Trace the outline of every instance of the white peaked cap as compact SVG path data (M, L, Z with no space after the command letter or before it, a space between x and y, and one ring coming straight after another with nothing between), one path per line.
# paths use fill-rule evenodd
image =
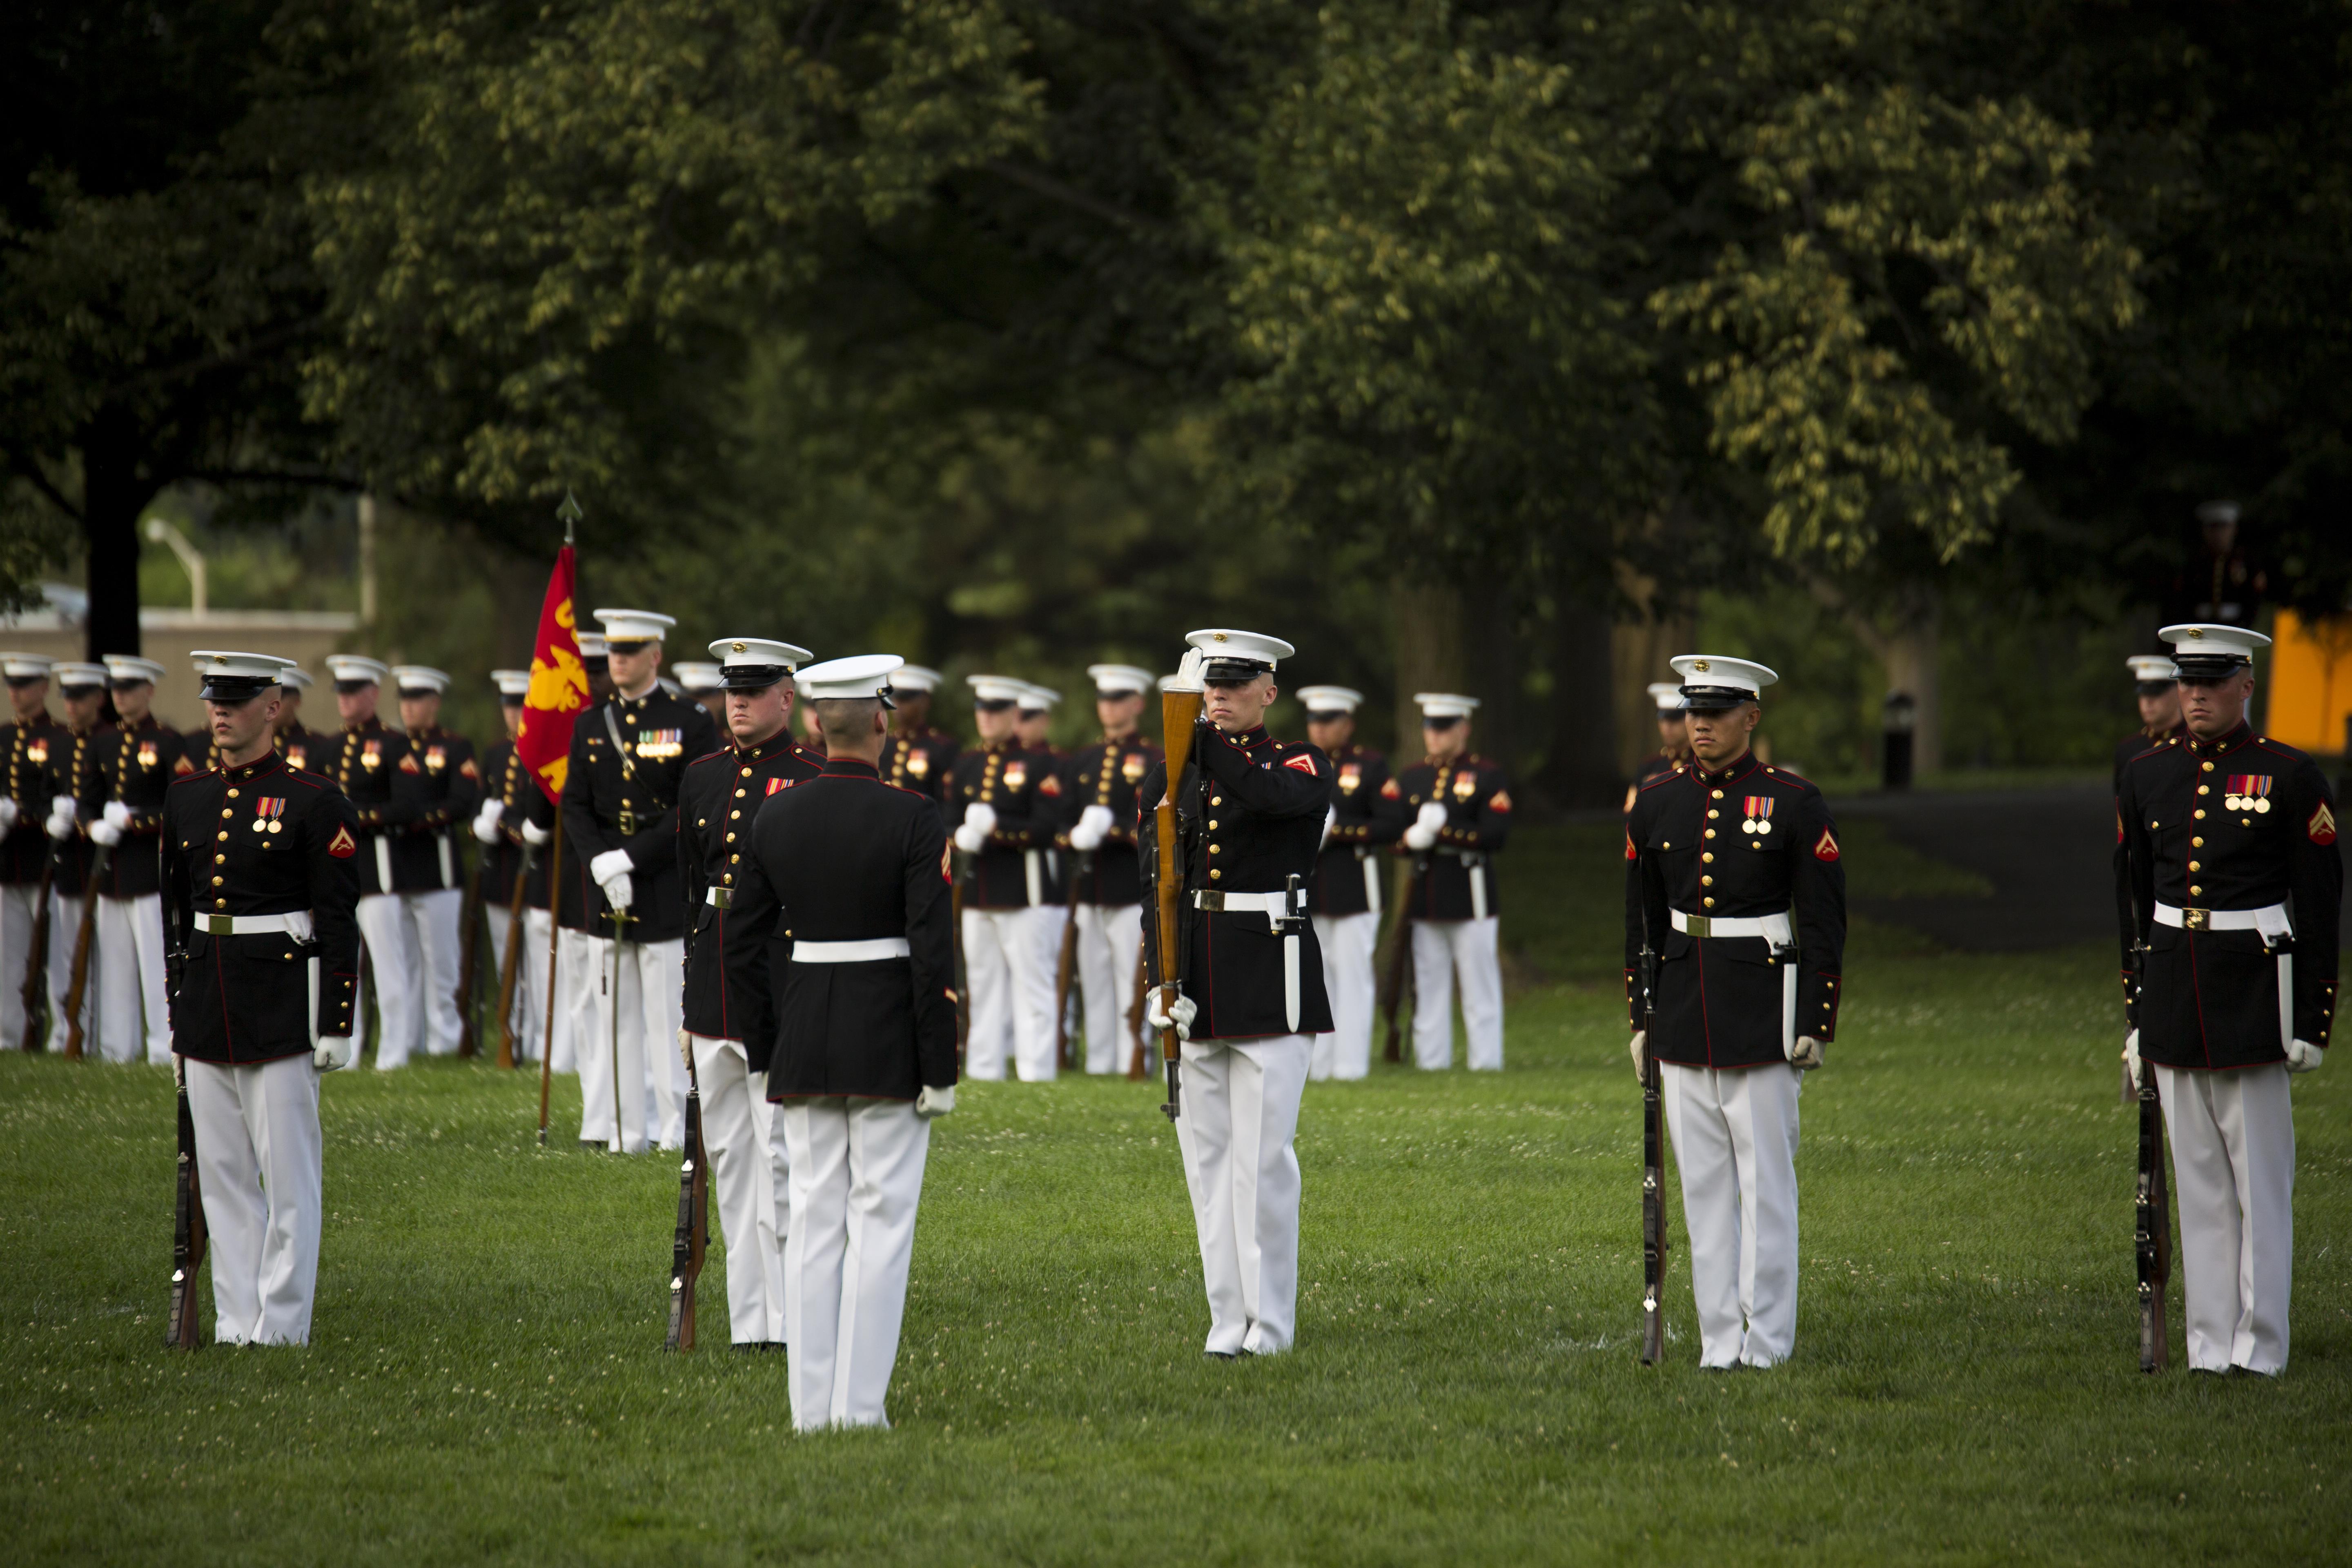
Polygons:
M293 661L276 656L236 651L196 649L191 652L192 668L204 679L200 695L204 699L235 703L248 700L265 689L283 683L283 672Z
M528 694L530 679L530 671L522 669L505 668L490 671L490 677L503 698L521 698Z
M898 691L929 693L934 692L943 679L940 671L924 666L908 664L902 666L892 679L892 689Z
M50 675L61 688L82 689L105 686L108 673L103 665L72 661L58 662L51 667Z
M1316 685L1298 689L1294 694L1307 712L1331 712L1354 713L1364 700L1362 692L1353 689L1334 685Z
M110 680L118 682L157 681L165 674L165 667L159 661L136 656L110 654L101 656Z
M446 672L433 668L415 665L404 665L392 668L389 672L396 687L404 691L428 689L436 693L445 692L451 679Z
M1465 718L1482 705L1478 698L1449 693L1423 692L1414 694L1413 700L1420 708L1425 719L1452 719Z
M1684 710L1684 701L1679 682L1653 682L1645 688L1659 712L1680 711Z
M13 651L0 652L0 673L10 679L25 679L48 676L56 661L45 656Z
M1088 666L1086 673L1094 680L1097 693L1104 696L1147 693L1152 689L1154 679L1150 671L1131 665L1104 663Z
M2271 637L2243 627L2212 623L2192 623L2166 626L2159 631L2159 639L2173 646L2175 662L2182 678L2222 674L2240 664L2251 664L2254 651L2271 645Z
M599 632L581 630L576 633L576 640L583 658L607 657L606 637Z
M2141 682L2161 682L2175 681L2179 679L2179 669L2171 658L2160 655L2137 655L2126 658L2126 666L2133 673L2135 679Z
M670 666L670 672L685 692L697 695L719 689L720 667L711 662L683 661Z
M874 654L836 658L810 666L798 673L798 684L810 700L871 699L887 696L894 675L905 663L898 655Z
M279 685L297 691L309 689L314 683L313 678L298 664L289 662L280 673Z
M377 660L363 656L346 654L334 654L327 657L326 660L331 679L338 682L380 683L389 672L388 667Z
M1212 666L1221 663L1250 664L1269 670L1277 668L1280 659L1292 657L1296 651L1292 644L1269 636L1231 628L1205 628L1187 633L1186 642L1203 652Z
M677 625L675 617L655 612L632 609L600 608L593 612L607 642L662 641L667 629Z
M1026 684L1014 679L993 675L977 674L967 677L967 682L971 688L976 702L1019 702L1024 695Z
M1775 670L1754 661L1713 655L1687 655L1672 658L1669 664L1684 677L1684 688L1733 689L1755 694L1779 679Z
M719 638L709 644L709 651L721 668L772 668L780 666L793 670L809 662L814 655L807 649L780 640L751 637ZM682 665L676 667L683 679L685 671L697 666Z
M1018 702L1023 710L1036 711L1047 710L1057 704L1062 700L1059 692L1033 682L1019 682L1022 689Z

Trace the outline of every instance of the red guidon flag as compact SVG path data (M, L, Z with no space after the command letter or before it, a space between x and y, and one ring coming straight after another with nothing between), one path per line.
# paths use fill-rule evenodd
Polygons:
M551 801L558 800L564 784L574 721L588 703L588 679L575 633L573 549L568 543L560 550L546 592L534 646L530 682L515 746L524 765Z

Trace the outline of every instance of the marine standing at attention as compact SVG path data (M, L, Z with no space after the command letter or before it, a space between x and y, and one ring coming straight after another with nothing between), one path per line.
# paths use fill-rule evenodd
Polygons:
M1149 671L1128 665L1097 664L1087 669L1097 688L1097 712L1104 738L1067 757L1064 805L1072 916L1078 922L1074 965L1081 996L1087 1074L1124 1073L1139 1042L1127 1025L1134 1000L1142 916L1136 856L1139 783L1149 768L1162 759L1159 748L1139 733L1139 720L1155 680Z
M1423 710L1423 760L1402 771L1388 787L1397 792L1390 803L1405 819L1399 846L1414 868L1404 908L1414 973L1413 1045L1416 1066L1431 1071L1449 1068L1453 1059L1453 996L1458 978L1468 1068L1500 1071L1504 1064L1504 1003L1499 960L1499 903L1492 860L1507 837L1512 804L1503 769L1469 751L1472 715L1480 704L1476 698L1444 693L1420 693L1413 699Z
M1322 952L1334 1028L1316 1037L1309 1079L1360 1079L1367 1077L1378 987L1375 962L1386 868L1380 847L1394 842L1405 826L1401 804L1388 790L1391 773L1383 754L1354 743L1355 716L1363 694L1344 686L1301 687L1297 695L1307 711L1308 739L1330 759L1336 773L1328 828L1310 890L1309 906Z
M1705 1370L1773 1366L1792 1353L1797 1319L1799 1099L1804 1072L1821 1066L1836 1023L1845 925L1844 882L1834 824L1818 788L1792 773L1759 763L1751 748L1762 687L1778 678L1759 663L1712 656L1678 656L1693 759L1644 785L1626 823L1625 959L1633 1064L1642 1078L1649 1049L1658 1053L1664 1113L1680 1174ZM1638 982L1644 949L1658 955L1652 1019L1646 1023Z

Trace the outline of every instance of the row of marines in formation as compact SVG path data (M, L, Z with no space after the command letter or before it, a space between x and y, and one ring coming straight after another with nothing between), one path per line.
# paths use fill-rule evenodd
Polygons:
M792 1342L794 1418L805 1426L882 1421L930 1117L953 1109L955 856L1010 852L1031 900L1045 875L1024 828L985 809L1015 752L990 746L945 810L907 786L889 719L903 672L897 659L845 660L803 671L825 757L788 739L793 647L753 638L720 643L732 745L695 759L656 681L661 617L606 615L614 691L576 731L563 824L586 796L585 878L625 915L667 873L680 881L682 1044L700 1081L730 1258L730 1322L739 1345ZM2252 634L2179 627L2185 729L2135 755L2119 776L2118 889L2129 935L2130 1064L2160 1075L2181 1196L2192 1367L2276 1372L2285 1362L2284 1194L2293 1171L2285 1074L2316 1066L2332 1009L2339 870L2328 790L2308 760L2246 731ZM1790 1353L1795 1333L1797 1097L1835 1032L1845 912L1836 827L1818 790L1749 746L1770 670L1738 658L1676 658L1685 752L1638 787L1627 818L1627 967L1636 1071L1656 1063L1680 1173L1706 1367L1769 1366ZM1182 1040L1180 1133L1211 1307L1210 1355L1284 1351L1294 1330L1299 1173L1292 1143L1301 1090L1335 1012L1308 892L1339 832L1339 761L1321 745L1276 742L1263 728L1284 643L1252 633L1197 632L1175 684L1205 692L1177 788L1148 753L1129 807L1070 824L1072 850L1130 840L1140 904L1157 881L1144 804L1170 795L1180 825L1181 954L1166 966L1147 924L1148 1020ZM357 963L330 931L340 879L355 903L362 815L345 793L232 732L239 714L279 710L266 662L247 699L225 679L206 688L225 765L172 794L162 876L185 900L187 974L174 989L186 1058L256 1077L253 1095L214 1093L202 1136L247 1149L216 1173L252 1205L237 1284L214 1267L223 1339L289 1340L306 1334L317 1225L283 1222L317 1186L315 1074L274 1096L259 1081L278 1062L347 1062ZM1435 853L1475 821L1400 790L1413 808L1400 838L1410 853ZM303 1140L258 1133L281 1101L308 1115L310 1179L256 1179ZM311 908L236 910L239 887L302 858L309 880L260 900ZM266 1061L241 1058L229 1020L251 1013ZM2267 930L2284 916L2311 955L2297 971ZM975 683L982 712L1017 712L1021 701ZM667 797L639 766L677 763ZM2273 769L2210 779L2220 758ZM274 772L307 807L258 792ZM2264 959L2248 965L2234 932L2256 933ZM308 954L315 1009L290 977Z

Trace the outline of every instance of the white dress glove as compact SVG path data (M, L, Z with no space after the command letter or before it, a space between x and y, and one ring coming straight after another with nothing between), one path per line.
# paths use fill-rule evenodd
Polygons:
M75 796L68 795L60 795L52 797L50 816L54 818L61 816L70 818L78 816L79 803Z
M1176 992L1172 1003L1167 1000L1171 992L1166 986L1152 989L1146 1019L1152 1028L1163 1031L1172 1027L1181 1040L1190 1041L1190 1026L1197 1016L1197 1005L1192 999Z
M314 1064L320 1071L334 1071L350 1066L356 1056L355 1042L352 1037L326 1037L320 1039L314 1050Z
M1191 647L1183 656L1170 689L1181 691L1197 692L1204 689L1204 674L1207 657L1199 647Z
M2324 1058L2324 1048L2300 1039L2294 1039L2290 1042L2286 1056L2285 1065L2290 1075L2314 1071L2321 1066Z
M2122 1055L2128 1080L2136 1092L2141 1080L2141 1062L2138 1050L2139 1032L2137 1028L2133 1028L2127 1034L2124 1046Z
M474 824L474 833L478 839L485 845L496 845L500 839L499 823L503 811L503 802L493 799L485 802Z
M525 817L520 830L525 842L534 847L545 846L551 839L551 832Z
M1799 1037L1787 1052L1789 1061L1802 1072L1816 1069L1824 1064L1824 1047L1822 1042L1813 1037Z
M5 834L13 830L20 816L20 810L16 802L13 797L0 796L0 834Z
M52 815L45 824L46 832L54 839L62 842L72 838L77 826L77 818L69 805L64 812Z
M600 882L600 886L609 904L615 909L629 909L634 903L634 888L631 877L625 873L607 881Z
M111 847L119 844L122 836L121 828L109 818L102 818L90 824L88 829L90 839L100 846Z
M1098 848L1106 838L1115 821L1114 815L1108 806L1097 804L1086 806L1070 833L1070 841L1073 848L1081 852L1091 852Z
M916 1114L920 1118L928 1120L949 1114L954 1110L955 1088L951 1085L941 1087L925 1086L920 1089L914 1107Z
M629 876L635 868L626 849L611 849L591 858L589 868L592 878L601 885L608 886L616 879Z
M131 813L123 802L114 801L107 803L103 812L103 820L120 832L130 826Z
M1431 801L1420 806L1414 824L1404 832L1403 840L1410 848L1417 852L1428 850L1435 844L1439 830L1446 825L1448 811L1442 802Z
M956 848L969 854L980 853L997 825L997 816L992 806L986 802L975 802L967 805L963 820L953 835Z
M1647 1030L1635 1030L1632 1037L1629 1048L1637 1080L1646 1085L1646 1061Z

